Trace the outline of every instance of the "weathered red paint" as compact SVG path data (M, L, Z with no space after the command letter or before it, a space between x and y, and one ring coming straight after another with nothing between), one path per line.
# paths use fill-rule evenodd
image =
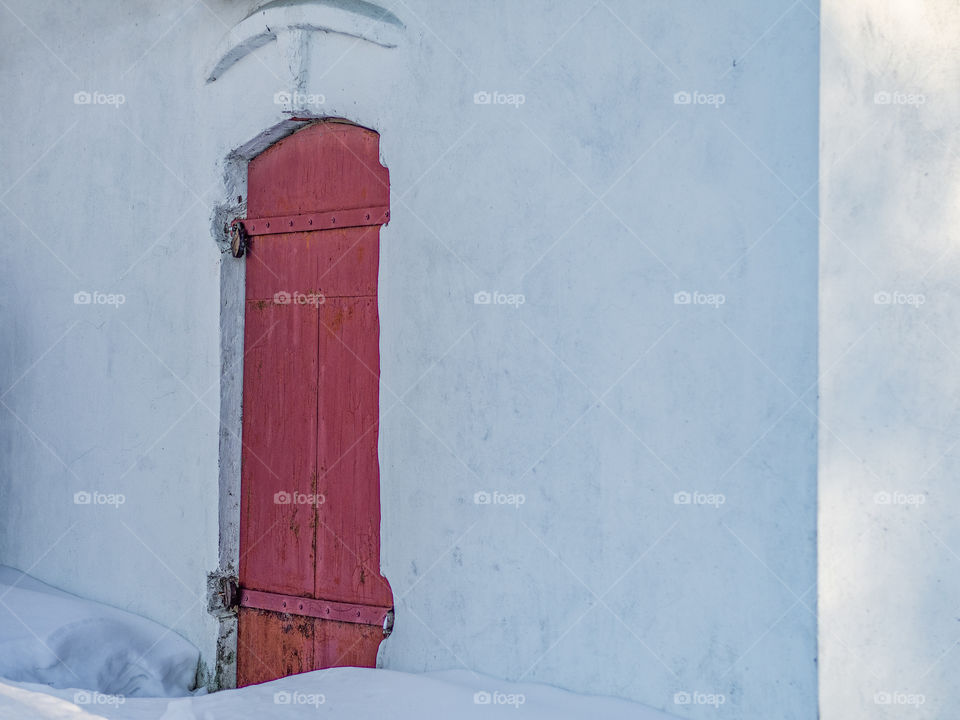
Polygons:
M239 580L242 594L238 632L237 681L241 686L320 668L345 665L374 666L383 631L381 622L393 605L391 586L380 573L380 521L378 441L379 393L379 326L377 308L379 224L389 218L389 175L379 161L379 137L375 132L345 123L314 124L277 143L251 162L248 171L248 219L244 227L253 227L247 253ZM312 616L326 608L351 615L352 623ZM301 230L312 222L329 221L327 229Z

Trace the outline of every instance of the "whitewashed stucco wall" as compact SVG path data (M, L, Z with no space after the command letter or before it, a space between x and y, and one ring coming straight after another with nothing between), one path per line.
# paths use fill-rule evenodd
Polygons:
M380 652L383 666L414 671L455 667L635 699L690 718L813 718L817 705L815 608L817 295L817 123L819 33L814 3L502 2L479 4L400 0L384 3L407 25L399 48L387 49L340 35L322 35L310 56L307 91L325 96L318 113L345 117L380 131L393 186L392 222L384 231L381 275L383 568L396 593L396 628ZM275 43L257 50L210 85L203 78L219 38L250 10L233 2L93 4L64 10L22 0L8 5L39 38L2 10L2 182L4 226L3 354L3 432L0 559L69 589L153 616L198 643L211 663L216 626L203 612L204 573L217 567L220 262L210 229L216 205L229 201L226 155L285 117L273 100L289 79L287 59ZM73 492L86 488L127 495L120 508L73 506ZM73 305L80 289L125 293L119 309ZM75 105L78 90L126 94L122 107ZM523 494L522 507L475 503L476 492ZM524 295L522 306L473 303L482 291ZM478 91L523 96L523 104L475 104ZM675 93L694 93L713 104L676 104ZM719 503L677 504L676 492ZM719 709L702 702L722 694Z
M397 626L382 652L386 666L414 670L464 665L479 671L629 697L691 717L813 718L816 713L815 571L816 219L818 21L807 9L783 3L578 4L510 5L472 16L441 3L415 5L417 16L405 15L415 39L408 62L413 106L404 102L403 139L387 157L395 192L393 223L383 239L383 380L404 402L383 393L384 567L397 595ZM673 504L678 490L725 494L721 510ZM525 94L523 106L474 106L471 95L480 90ZM520 308L472 305L473 292L524 293ZM725 93L723 107L674 105L674 92ZM674 305L675 292L724 293L723 307ZM476 491L524 494L522 508L474 504ZM722 707L674 704L675 693L724 693Z
M890 2L835 0L823 4L822 146L821 317L820 537L821 707L823 720L954 717L960 700L957 599L960 588L960 526L957 513L960 424L960 377L957 372L960 337L957 251L960 105L957 39L960 35L960 7L950 1Z
M205 577L217 558L218 268L220 255L208 232L217 148L204 140L214 108L204 106L196 70L206 45L214 43L225 29L200 5L176 22L190 3L45 3L13 1L0 8L0 119L0 195L2 199L0 391L0 560L68 590L154 618L196 642L210 660L216 623L205 612ZM123 505L75 505L77 491L124 495ZM75 292L125 295L123 305L74 304ZM74 104L78 92L124 94L124 104Z

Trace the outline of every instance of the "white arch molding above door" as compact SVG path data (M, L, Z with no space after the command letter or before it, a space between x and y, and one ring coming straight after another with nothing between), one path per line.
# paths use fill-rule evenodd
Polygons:
M274 0L259 8L235 25L220 42L206 73L206 82L214 82L235 64L250 53L274 40L279 44L290 68L291 89L302 90L306 82L306 68L310 45L319 33L334 33L349 36L384 47L397 47L405 25L388 10L364 0Z

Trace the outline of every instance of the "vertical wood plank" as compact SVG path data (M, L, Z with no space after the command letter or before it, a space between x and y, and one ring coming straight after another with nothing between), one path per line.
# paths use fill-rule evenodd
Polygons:
M318 453L319 488L327 500L320 508L317 543L316 592L327 599L374 604L392 605L390 588L379 572L380 517L378 443L379 397L379 327L376 297L353 298L330 298L320 309L320 333Z
M317 313L314 307L275 305L271 302L248 301L245 327L244 394L242 429L240 576L243 587L291 594L312 593L314 585L316 505L295 501L315 493L316 477L317 369Z

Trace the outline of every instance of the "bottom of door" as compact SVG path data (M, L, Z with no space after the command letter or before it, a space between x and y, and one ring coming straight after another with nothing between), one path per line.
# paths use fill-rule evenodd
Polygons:
M383 626L324 619L241 606L239 610L237 637L237 687L265 682L289 675L340 666L375 667L379 646L384 638Z

